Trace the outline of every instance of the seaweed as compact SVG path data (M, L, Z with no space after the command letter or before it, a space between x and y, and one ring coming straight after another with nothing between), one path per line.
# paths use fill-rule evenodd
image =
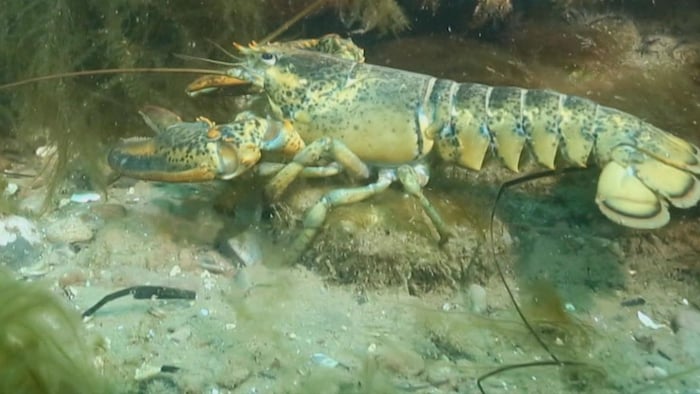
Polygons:
M5 45L0 45L0 80L6 82L61 72L94 69L142 67L182 67L185 61L175 57L178 52L207 58L219 56L219 48L206 42L229 42L234 39L245 42L261 36L276 23L286 19L291 7L280 1L278 8L247 1L216 1L194 10L187 2L145 3L123 0L87 4L73 0L33 0L29 2L8 4L0 10L0 37ZM70 177L84 181L90 188L100 189L105 187L109 175L104 158L109 145L118 138L144 132L136 110L145 104L155 103L187 113L200 114L206 112L198 105L208 105L203 101L188 101L183 91L187 81L184 77L119 75L102 75L80 78L64 78L59 81L40 82L0 92L0 113L8 127L0 129L3 140L19 139L26 154L41 145L55 145L58 156L52 167L47 169L48 197L77 186L63 182ZM226 112L226 100L221 100L220 110L206 110L208 116L227 120L237 108L231 104Z
M0 392L21 394L84 393L105 393L116 392L98 372L93 365L89 349L86 344L78 316L65 308L54 296L39 285L23 283L13 280L5 271L0 271L0 322Z
M409 22L407 17L403 10L395 0L363 0L357 1L343 0L337 2L336 6L339 11L341 21L349 28L357 27L356 33L364 33L376 29L382 34L390 32L395 34L408 28Z

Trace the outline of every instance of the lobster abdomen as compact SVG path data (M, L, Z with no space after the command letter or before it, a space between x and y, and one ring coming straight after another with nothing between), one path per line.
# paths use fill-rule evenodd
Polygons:
M698 148L634 116L612 108L602 106L587 99L546 90L530 90L514 87L494 87L478 84L455 84L450 89L449 120L436 137L436 147L441 157L464 167L480 170L488 152L493 151L510 170L518 171L523 150L527 146L539 164L554 169L557 156L568 165L584 167L591 161L597 162L603 169L598 184L597 202L602 212L612 220L624 225L637 228L658 228L669 221L668 202L677 207L686 208L696 205L700 199L700 152Z

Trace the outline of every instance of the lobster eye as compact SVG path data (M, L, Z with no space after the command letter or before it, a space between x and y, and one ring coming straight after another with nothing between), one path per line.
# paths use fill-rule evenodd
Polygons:
M267 64L272 65L275 63L276 59L274 55L271 53L265 52L261 54L261 59Z

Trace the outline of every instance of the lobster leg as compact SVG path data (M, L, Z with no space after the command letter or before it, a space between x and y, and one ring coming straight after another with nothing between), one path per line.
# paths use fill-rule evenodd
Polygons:
M397 178L395 170L391 169L382 169L379 173L377 181L368 185L350 188L338 189L331 191L326 194L307 212L303 221L303 228L301 233L294 241L291 247L292 254L291 258L296 261L307 248L320 229L329 211L332 207L354 203L367 199L386 190Z
M366 164L343 143L339 140L328 138L322 138L313 142L298 152L292 160L269 181L265 189L266 194L273 200L278 199L292 182L296 179L303 170L311 165L326 159L336 162L354 177L364 179L369 177L369 169Z
M341 171L341 166L337 163L334 162L324 166L310 166L306 167L300 172L298 176L304 178L321 178L333 176L339 174ZM254 169L255 173L260 176L266 177L275 175L287 166L288 163L268 162L260 162Z
M427 183L428 179L427 173L420 173L414 166L408 165L398 167L397 174L402 185L405 191L417 199L435 227L440 237L439 242L441 245L447 242L452 233L446 225L438 212L432 204L425 196L422 191L422 187ZM423 170L424 167L420 166L419 169Z
M451 232L435 208L423 194L422 187L428 182L427 167L420 165L403 165L396 169L385 168L380 170L377 181L368 185L359 187L333 190L325 195L307 212L303 222L303 228L301 234L297 237L292 245L292 257L296 259L305 251L318 232L326 218L330 208L340 205L345 205L365 200L384 191L394 182L398 180L406 192L417 199L437 230L440 238L440 244L444 244L451 236Z

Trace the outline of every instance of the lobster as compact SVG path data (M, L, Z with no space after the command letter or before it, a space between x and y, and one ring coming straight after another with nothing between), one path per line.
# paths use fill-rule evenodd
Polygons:
M235 178L252 168L272 177L265 189L268 196L277 200L298 176L331 176L343 171L360 180L372 180L366 184L334 190L323 196L305 215L302 232L292 246L302 251L314 238L332 207L364 200L384 191L395 181L417 199L444 243L451 233L439 213L421 191L429 179L429 158L434 154L445 162L479 171L490 153L512 171L519 172L526 150L538 164L547 168L601 166L595 201L602 213L614 222L631 228L650 229L664 226L670 220L669 207L690 208L700 201L700 152L698 147L634 116L587 99L546 90L530 90L517 87L494 87L476 83L460 83L427 75L365 63L362 49L335 34L317 39L265 44L235 45L243 59L221 76L200 78L187 88L191 96L235 84L247 86L247 92L266 96L273 120L245 113L230 123L216 125L206 119L190 124L175 118L154 138L126 140L111 150L108 163L120 173L137 178L171 181L198 181ZM281 163L268 158L268 153L283 153Z

